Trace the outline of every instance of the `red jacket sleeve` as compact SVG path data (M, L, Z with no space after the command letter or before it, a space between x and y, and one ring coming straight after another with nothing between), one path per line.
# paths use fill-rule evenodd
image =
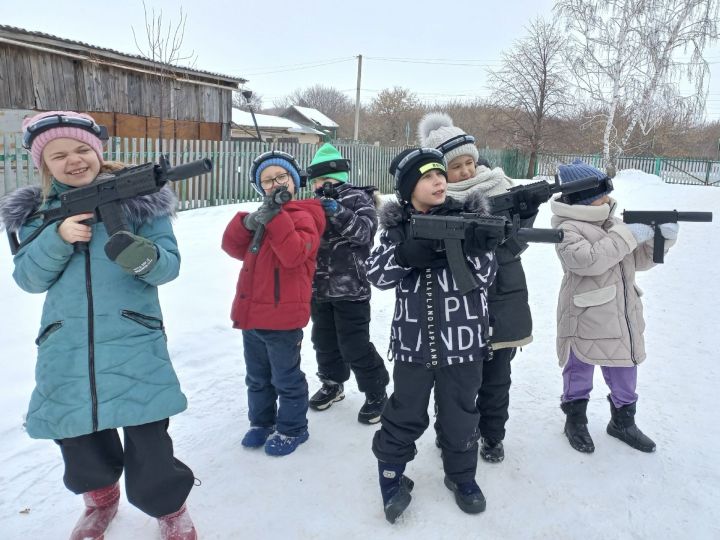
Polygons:
M222 240L222 249L232 257L238 259L243 260L245 254L253 237L253 233L243 226L243 219L249 212L238 212L228 224L224 232Z
M281 211L273 220L269 222L266 229L267 239L273 251L283 267L292 268L301 265L310 257L315 256L319 247L321 234L315 221L309 212L294 213L297 219L293 220L288 212Z

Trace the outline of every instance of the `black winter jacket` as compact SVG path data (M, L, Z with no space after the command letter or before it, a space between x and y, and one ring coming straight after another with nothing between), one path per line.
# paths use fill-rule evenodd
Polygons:
M396 246L410 236L410 217L413 210L390 201L380 209L380 222L383 229L380 238L380 245L374 249L368 260L368 277L371 283L380 289L395 287L396 297L389 349L389 359L420 363L431 369L471 361L484 361L488 355L488 342L489 316L487 289L493 281L497 268L497 262L493 251L478 257L467 257L468 264L482 286L462 296L455 284L444 258L435 267L422 270L398 266L394 254ZM464 205L448 197L445 203L430 210L431 215L457 215L463 212L487 212L487 199L480 193L467 199Z
M313 300L317 302L344 300L360 301L369 299L371 294L367 276L365 262L370 253L377 228L377 214L372 193L377 189L373 186L365 187L356 187L349 184L337 184L335 188L340 209L338 214L328 218L326 228L322 238L317 257L317 267L313 283ZM320 193L316 191L316 196L320 198Z

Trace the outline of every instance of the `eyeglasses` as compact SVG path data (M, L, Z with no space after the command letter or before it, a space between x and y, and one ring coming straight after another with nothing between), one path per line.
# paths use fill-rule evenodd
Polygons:
M106 127L97 124L92 120L80 117L71 117L59 114L41 118L34 123L28 126L23 134L23 145L26 149L30 148L34 139L40 134L50 129L65 125L80 128L93 134L102 140L107 140L108 136Z
M260 183L263 188L267 189L272 188L274 184L277 184L283 186L288 184L291 176L289 173L282 173L273 178L263 179Z

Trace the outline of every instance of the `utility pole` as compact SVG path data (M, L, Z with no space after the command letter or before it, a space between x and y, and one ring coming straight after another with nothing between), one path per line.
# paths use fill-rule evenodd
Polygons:
M359 126L360 104L361 75L362 69L362 55L358 55L358 69L357 76L356 97L355 112L354 133L353 140L358 142Z

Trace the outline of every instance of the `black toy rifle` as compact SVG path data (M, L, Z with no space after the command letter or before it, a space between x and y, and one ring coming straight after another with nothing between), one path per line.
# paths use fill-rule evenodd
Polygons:
M283 205L292 199L292 194L288 191L286 186L278 186L271 194L265 197L269 197L269 204L271 208L278 209ZM255 231L249 250L252 254L257 254L259 250L266 228L264 224L260 224Z
M556 174L554 183L543 181L534 182L526 185L519 185L508 189L506 193L489 197L490 205L490 212L494 215L507 215L511 220L514 215L519 215L524 218L535 213L540 205L548 201L555 193L562 193L563 196L597 187L600 183L599 179L593 176L561 185Z
M129 230L121 205L123 200L158 192L167 182L180 180L204 174L212 170L212 162L207 158L191 162L174 167L170 167L166 157L161 155L159 164L151 163L128 167L112 172L110 176L95 181L90 184L67 191L59 195L60 206L50 209L39 211L28 219L42 217L43 223L25 239L20 242L16 231L7 231L11 249L13 255L33 240L48 226L75 215L86 213L95 213L94 221L104 223L108 236L112 236L116 232Z
M488 235L499 239L499 243L503 243L511 239L516 239L524 243L537 242L558 243L562 241L563 235L562 230L552 229L519 228L519 217L515 216L512 221L503 216L491 216L473 213L464 213L458 216L442 216L417 214L411 217L412 238L438 240L443 241L449 266L460 292L464 295L479 287L477 280L468 267L463 251L462 243L467 228L476 226L486 231Z
M664 249L665 239L662 235L659 226L666 223L678 223L679 221L692 222L712 222L713 217L712 212L680 212L675 210L669 211L635 211L625 210L623 213L623 219L624 223L642 223L653 227L654 231L653 258L653 262L658 263L664 263Z

